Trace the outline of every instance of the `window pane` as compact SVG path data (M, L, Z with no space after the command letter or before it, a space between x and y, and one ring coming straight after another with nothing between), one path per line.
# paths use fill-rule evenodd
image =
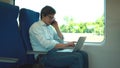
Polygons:
M15 4L19 6L21 7L19 8L26 8L31 9L35 11L40 12L42 7L46 6L44 5L49 5L56 9L56 13L57 12L55 16L56 20L57 20L59 25L60 25L60 28L64 35L65 39L65 41L73 41L77 40L79 36L87 36L86 42L102 42L104 38L104 18L105 20L104 11L104 0L14 0L16 1Z

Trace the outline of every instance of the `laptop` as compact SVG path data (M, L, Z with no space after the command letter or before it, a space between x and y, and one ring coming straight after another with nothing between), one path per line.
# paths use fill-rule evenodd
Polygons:
M86 39L86 37L79 37L79 38L75 46L76 47L69 49L71 48L59 50L56 52L73 52L77 51L81 49Z

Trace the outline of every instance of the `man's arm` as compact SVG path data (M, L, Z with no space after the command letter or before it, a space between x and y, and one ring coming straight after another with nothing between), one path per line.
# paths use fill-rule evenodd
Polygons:
M56 44L54 48L63 48L72 47L76 46L73 44L76 42L69 42L65 44L61 44L63 43Z
M63 40L63 36L59 28L57 21L54 21L54 23L52 25L55 29L57 33L61 40L62 38Z
M68 43L63 44L65 43L56 44L55 48L60 48L73 47L74 46L74 42L66 42ZM52 25L55 29L57 33L61 40L62 39L63 41L63 36L61 31L60 31L57 21L54 21L54 23Z

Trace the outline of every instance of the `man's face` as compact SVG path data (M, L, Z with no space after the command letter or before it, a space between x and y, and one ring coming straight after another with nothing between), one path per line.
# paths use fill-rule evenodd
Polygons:
M54 14L50 14L46 16L45 17L45 21L46 19L45 23L48 25L49 25L53 22L54 18Z

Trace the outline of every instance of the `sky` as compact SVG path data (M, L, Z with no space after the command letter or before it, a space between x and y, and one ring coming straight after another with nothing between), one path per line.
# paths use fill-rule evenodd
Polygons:
M94 21L98 18L102 16L104 12L104 0L16 0L16 4L20 5L22 9L24 7L40 12L41 8L45 6L45 5L49 5L56 9L56 13L57 12L55 16L57 21L64 22L62 21L64 16L74 17L76 21L77 22L81 21L83 22Z

